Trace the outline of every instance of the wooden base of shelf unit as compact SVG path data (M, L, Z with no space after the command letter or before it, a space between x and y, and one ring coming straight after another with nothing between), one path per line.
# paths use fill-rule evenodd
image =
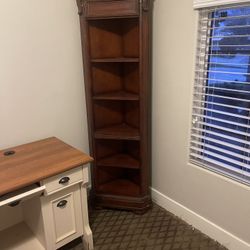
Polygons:
M152 206L152 203L151 198L148 194L148 196L138 197L138 198L122 196L108 195L104 195L96 193L97 194L91 194L92 204L94 207L101 208L107 208L122 209L132 211L137 214L143 214L149 210Z
M125 179L117 179L101 185L99 185L98 192L103 193L115 195L124 196L139 196L140 192L140 186L129 180Z

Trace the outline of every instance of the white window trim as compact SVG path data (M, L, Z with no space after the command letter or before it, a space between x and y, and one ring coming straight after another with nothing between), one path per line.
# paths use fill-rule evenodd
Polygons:
M250 188L250 184L249 181L242 178L236 173L234 171L232 172L226 170L226 171L218 165L210 162L209 164L205 164L200 161L190 157L191 147L192 146L190 146L189 155L189 165L201 169L205 170L220 176L238 184L245 186L248 190ZM208 25L208 23L202 22L200 22L200 19L207 15L207 13L211 11L215 11L217 9L216 6L212 5L211 4L210 8L200 8L199 12L199 16L200 16L198 20L199 25ZM200 61L200 56L204 53L200 50L201 48L199 40L200 38L200 33L197 37L197 42L196 46L197 50L196 55L196 63L199 59ZM224 6L226 2L229 2L229 0L194 0L196 2L211 2L209 3L215 2L221 9L224 9L224 7L217 4L219 3L217 2L225 3L223 4ZM250 0L245 1L241 0L231 0L230 3L231 5L237 3L234 7L239 6L245 6L244 3L250 4ZM203 84L202 80L200 83L201 89L201 94L200 95L196 97L197 101L201 101L202 99L202 93L205 93L205 84L203 89L202 86L202 82ZM195 124L196 122L195 120L194 109L192 109L192 123ZM192 139L192 130L193 126L192 124L190 131L190 139L189 141L190 145L191 145ZM204 38L203 40L208 42L207 37L207 33L203 34ZM225 6L225 8L225 9L230 8L233 6ZM195 112L197 113L202 111L201 109L197 111ZM195 95L195 85L193 88ZM199 30L202 28L200 27L197 29ZM204 48L206 47L201 47ZM194 103L194 99L193 100Z
M210 7L214 7L224 5L232 4L249 3L250 1L250 0L193 0L193 5L194 9L198 9Z

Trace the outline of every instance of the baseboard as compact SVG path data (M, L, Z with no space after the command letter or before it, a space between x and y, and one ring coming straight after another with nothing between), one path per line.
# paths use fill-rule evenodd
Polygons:
M250 244L244 241L217 225L196 213L184 206L170 198L161 193L155 189L151 187L152 193L152 198L155 203L172 213L179 217L199 230L210 237L229 249L230 250L250 250Z

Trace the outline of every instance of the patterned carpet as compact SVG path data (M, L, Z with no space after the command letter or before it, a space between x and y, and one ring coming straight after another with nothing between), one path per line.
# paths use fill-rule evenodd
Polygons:
M95 210L90 213L90 222L93 233L94 239L95 250L178 250L227 250L219 244L170 213L156 205L153 205L153 208L144 215L137 215L131 212L115 210ZM82 250L82 246L79 240L78 240L63 248L63 249Z

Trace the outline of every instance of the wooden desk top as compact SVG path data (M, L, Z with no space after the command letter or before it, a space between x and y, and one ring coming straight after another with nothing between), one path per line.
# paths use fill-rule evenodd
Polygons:
M72 147L58 139L54 137L18 146L13 148L0 151L0 196L40 181L46 178L60 173L78 166L91 162L93 158ZM5 156L4 153L11 150L15 151L14 155Z

